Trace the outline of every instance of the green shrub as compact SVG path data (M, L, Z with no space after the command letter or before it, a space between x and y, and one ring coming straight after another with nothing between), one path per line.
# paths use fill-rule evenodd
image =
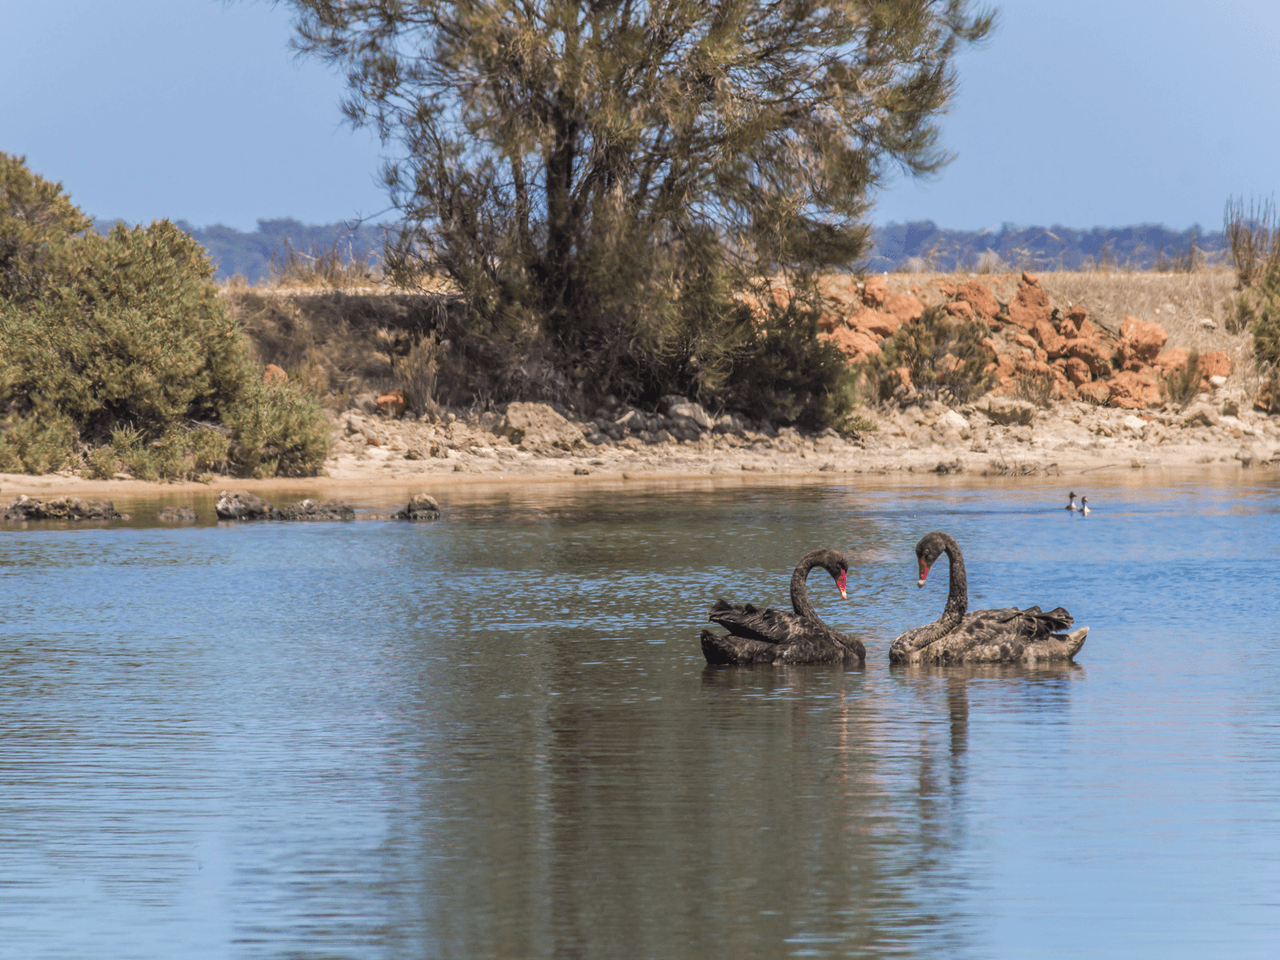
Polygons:
M950 317L942 306L927 307L920 319L902 324L891 338L881 343L881 353L870 358L865 365L865 375L879 401L902 400L937 400L950 404L962 404L985 393L994 383L994 375L985 371L991 359L990 349L983 342L990 335L987 327L979 320L963 321ZM903 367L910 378L910 389L904 386L897 372Z
M1182 408L1188 406L1198 393L1201 380L1203 375L1200 366L1198 351L1192 350L1184 366L1162 377L1163 388L1168 401Z
M27 172L21 162L0 153L0 180L8 191L0 201L0 258L0 293L0 414L9 417L7 457L15 450L24 470L44 473L80 456L80 452L110 445L114 456L139 478L188 477L221 462L263 476L265 463L276 462L292 476L314 473L328 451L320 411L289 386L267 389L257 371L247 338L219 300L207 256L192 238L165 220L130 230L118 225L108 236L68 233L84 221L55 186ZM14 202L35 196L47 211L45 234L32 235ZM219 424L232 435L215 440L196 424ZM106 470L107 455L96 453L91 471Z
M1242 302L1248 302L1253 318L1253 328L1255 353L1259 360L1274 365L1280 362L1280 262L1264 273L1260 282L1241 296Z
M49 473L63 468L73 459L76 431L73 422L66 416L50 410L30 411L26 416L12 416L5 425L6 451L0 454L0 460L9 460L8 469L14 472ZM22 469L15 469L20 464Z
M248 392L227 410L226 421L233 431L228 455L233 469L238 475L260 477L283 476L294 477L312 475L327 454L328 430L317 402L304 396L289 384L269 384L258 382L254 390Z
M91 479L111 479L119 469L119 460L114 450L109 445L93 447L86 452L84 460L83 475Z
M794 424L810 430L837 424L850 414L857 401L857 373L849 366L848 359L834 343L818 336L817 312L793 300L786 309L770 311L762 321L749 319L750 330L734 355L721 395L727 408L738 410L757 420Z
M62 192L61 184L51 182L30 173L25 166L25 158L12 156L0 151L0 300L23 302L37 299L60 279L61 267L66 246L91 228L93 222L76 208Z

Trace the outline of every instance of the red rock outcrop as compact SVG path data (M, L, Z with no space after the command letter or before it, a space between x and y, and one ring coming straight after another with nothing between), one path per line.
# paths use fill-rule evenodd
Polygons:
M875 337L861 329L839 326L829 334L828 338L843 352L850 358L850 362L863 362L871 356L880 354L881 350Z
M1121 324L1121 335L1127 343L1127 349L1134 356L1147 363L1153 363L1168 340L1167 331L1160 325L1152 322L1140 320L1132 316L1126 316Z
M1030 331L1038 320L1049 321L1052 311L1047 294L1038 285L1023 284L1019 289L1016 299L1007 309L1010 322Z
M862 296L863 303L872 308L884 306L889 296L887 279L881 275L871 275L866 278Z
M1231 371L1231 362L1229 356L1223 351L1207 351L1199 355L1199 365L1205 377L1220 376L1229 376Z
M889 297L884 305L885 311L897 319L899 323L917 320L923 315L924 305L920 299L913 295L908 294Z
M1093 378L1091 369L1085 361L1078 357L1071 357L1066 359L1064 372L1068 379L1078 387L1091 382Z
M1066 342L1065 338L1056 330L1048 319L1037 319L1033 325L1032 333L1051 358L1061 356Z
M1110 389L1109 405L1115 407L1139 409L1160 404L1162 399L1160 384L1148 373L1127 370L1115 373L1108 382Z
M1158 367L1164 375L1168 376L1182 369L1186 366L1189 356L1188 350L1180 347L1172 347L1160 352L1154 360L1154 366Z
M1094 381L1077 387L1078 398L1097 405L1106 405L1110 399L1111 393L1110 385L1103 381Z
M998 317L1000 310L1000 306L995 296L987 286L978 281L974 280L957 285L955 297L959 301L967 302L976 314L982 317L991 318Z

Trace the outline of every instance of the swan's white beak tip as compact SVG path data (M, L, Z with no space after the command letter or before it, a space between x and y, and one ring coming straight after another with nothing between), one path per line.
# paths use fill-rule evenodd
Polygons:
M917 587L922 589L925 585L927 581L923 578L917 580Z

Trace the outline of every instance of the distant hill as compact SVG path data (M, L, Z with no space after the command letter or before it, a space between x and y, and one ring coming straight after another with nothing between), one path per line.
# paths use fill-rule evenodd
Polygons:
M865 265L870 272L901 270L1000 270L1007 269L1074 270L1104 265L1137 270L1185 268L1193 260L1215 262L1227 257L1224 232L1202 232L1198 226L1179 232L1157 225L1081 230L1059 226L1050 228L1003 225L997 230L965 231L942 229L930 220L902 224L891 223L873 230L873 247Z
M175 225L192 235L207 251L215 266L217 280L227 280L238 273L250 283L258 283L267 277L273 254L280 254L288 243L296 253L307 254L315 250L327 250L336 244L348 258L366 257L375 262L381 257L384 229L383 225L363 224L351 230L346 224L306 225L289 218L257 221L258 229L253 232L244 232L219 224L206 227L195 227L183 220L175 221ZM104 233L118 221L99 218L94 227Z
M1225 259L1225 235L1221 232L1203 232L1197 227L1179 232L1157 225L1081 230L1058 226L1050 228L1003 225L997 230L963 231L940 228L930 220L900 224L890 223L873 230L873 248L865 263L868 272L939 270L997 271L1006 269L1069 270L1105 265L1136 270L1175 269L1195 258L1199 262ZM350 256L380 258L385 225L366 224L350 230L345 224L309 225L287 218L258 221L258 229L250 234L225 226L194 227L184 221L175 221L207 249L221 281L240 273L250 284L266 279L273 253L282 251L287 242L298 253L329 249L335 244ZM115 221L99 220L97 225L104 233Z

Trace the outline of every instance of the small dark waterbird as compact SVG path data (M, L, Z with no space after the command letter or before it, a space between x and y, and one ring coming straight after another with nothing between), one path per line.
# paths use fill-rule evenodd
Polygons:
M1068 499L1068 503L1064 509L1071 511L1077 510L1075 502L1076 494L1072 492L1067 493Z
M828 549L818 549L806 554L795 568L791 579L790 590L793 612L757 608L751 604L732 605L720 598L711 608L708 619L728 630L729 634L716 634L704 628L700 637L701 647L708 664L862 663L865 658L865 647L859 638L836 631L819 618L808 597L806 582L809 571L820 566L832 576L842 599L847 599L847 561L839 552Z
M950 569L950 589L942 616L932 623L908 630L894 640L890 648L890 662L911 664L922 663L936 664L1037 662L1071 660L1083 645L1089 628L1082 627L1070 633L1064 633L1074 622L1073 617L1061 607L1044 613L1038 605L1025 609L1011 608L968 611L967 580L962 552L954 539L944 532L933 532L921 539L916 548L919 572L918 587L924 587L931 567L942 553L947 553Z

